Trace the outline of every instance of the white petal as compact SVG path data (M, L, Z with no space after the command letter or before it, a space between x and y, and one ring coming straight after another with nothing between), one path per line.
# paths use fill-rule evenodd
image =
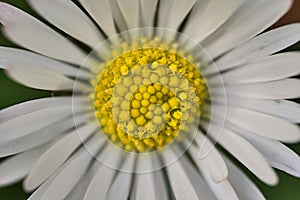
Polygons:
M227 99L227 103L232 106L235 106L249 109L279 117L280 118L284 119L292 123L300 123L300 105L294 102L285 100L273 100L255 99L243 98L239 98L233 97L235 98L229 98Z
M67 135L50 148L46 153L41 156L41 157L34 166L31 172L28 176L25 181L28 190L32 190L38 187L42 183L58 168L63 164L80 145L84 141L96 130L97 126L94 124L90 124L79 128L77 135L77 130L73 131ZM51 165L48 164L51 163Z
M232 123L238 127L245 129L251 132L268 138L277 140L285 142L291 142L291 143L300 141L300 130L298 126L290 123L284 120L265 114L254 111L244 109L236 108L231 107L227 109L227 118L228 122Z
M234 200L238 200L238 197L233 187L229 181L227 180L224 181L224 182L216 184L217 183L211 182L208 183L210 187L213 191L217 199L223 199Z
M53 182L57 176L62 170L65 167L63 167L59 169L46 181L27 199L30 200L41 200L41 199L43 195L47 190L49 187Z
M117 171L106 166L103 165L99 167L98 171L90 183L85 195L84 200L107 199L107 194L110 186Z
M282 53L284 54L279 54L260 60L257 62L253 63L243 66L222 74L223 81L227 84L233 84L250 83L265 82L277 80L299 75L300 73L300 69L299 65L300 61L300 53Z
M72 90L74 81L58 73L43 69L39 68L25 67L24 65L22 68L18 67L10 67L7 69L7 73L10 78L21 84L32 88L46 90L58 91L61 90Z
M70 65L60 62L54 60L41 55L24 50L6 47L0 47L0 56L1 54L0 63L0 68L6 69L10 67L11 66L16 68L25 66L35 68L41 68L49 70L55 72L63 74L67 76L75 77L77 75L77 71L78 69ZM86 71L82 71L80 74L80 78L86 79L90 79L91 78L91 74Z
M168 21L168 17L170 14L171 13L174 1L170 0L166 0L164 1L159 1L158 9L157 14L159 16L155 17L157 18L157 27L159 27L166 28L167 26Z
M140 4L139 5L140 0L129 0L131 1L123 0L117 0L118 4L126 22L128 29L137 28L139 25L140 16L139 12Z
M47 20L65 32L84 43L85 43L91 47L94 47L100 43L103 39L103 38L97 28L91 21L72 1L52 0L29 0L32 7L42 16Z
M117 0L109 0L111 1L106 1L108 4L109 8L112 13L112 17L113 15L115 25L117 26L118 32L122 32L128 30L128 28L126 22L122 13L118 4Z
M232 185L234 187L239 198L243 200L254 200L252 199L259 200L265 200L265 198L258 188L244 173L229 160L227 158L226 162L227 161L226 163L229 169L229 175L228 179Z
M219 0L205 1L198 0L195 5L191 13L188 21L183 31L183 33L188 35L196 41L200 42L208 36L219 28L236 10L240 6L241 2L240 0L230 0L232 1L224 0Z
M217 31L212 35L203 43L204 47L212 58L216 58L225 52L237 46L253 37L267 28L273 24L279 19L288 11L292 4L292 0L266 0L264 1L248 1L241 6L229 20ZM272 9L270 9L270 5L272 5ZM255 15L252 14L255 13Z
M223 182L227 177L228 176L228 172L227 167L222 158L219 154L218 152L213 150L210 156L207 156L207 158L203 159L203 163L207 166L210 176L214 182L219 183Z
M122 158L123 160L124 158L122 153L120 153L119 149L115 148L115 146L111 144L105 135L102 135L105 133L100 133L102 134L97 134L98 138L98 140L104 141L104 144L107 144L105 148L97 155L96 159L102 163L106 163L107 165L108 166L114 169L116 168L120 170ZM124 169L121 169L122 170L124 171Z
M158 170L154 172L155 188L156 195L158 199L168 199L168 198L170 194L168 192L167 178L163 172L161 171L163 170Z
M166 28L177 30L180 26L183 21L191 10L194 5L196 1L197 0L184 0L186 1L178 0L174 0L176 1L172 1L172 3L168 2L166 2L166 7L168 4L168 7L166 9L162 10L159 11L165 13L165 14L161 16L167 15L167 18L165 19L169 19L166 25Z
M42 131L33 133L29 135L8 141L0 141L0 157L4 157L14 155L30 149L40 145L44 145L44 144L57 138L65 131L62 127L56 128L50 127L46 129L43 129L43 131ZM55 132L52 134L49 133L49 130L57 130L57 128L59 132ZM70 128L67 125L66 129ZM48 130L46 131L44 131L44 130Z
M131 182L133 174L131 173L127 173L119 172L112 183L107 195L107 199L114 199L123 200L127 200L130 194Z
M69 159L64 165L54 172L51 177L50 177L30 196L28 200L40 200L44 194L53 183L53 182L62 171L62 170L66 168L71 161L72 163L72 159ZM26 189L25 184L23 184L23 187L25 191ZM94 164L91 169L92 171L94 167ZM74 161L74 158L73 159Z
M0 5L0 23L4 26L3 33L7 36L12 40L22 46L50 57L65 61L76 64L81 65L86 55L70 42L69 41L47 26L23 11L8 4L1 2Z
M286 146L279 142L256 135L250 133L246 131L242 131L237 129L236 131L250 142L263 154L270 164L271 165L276 168L280 169L294 176L300 177L300 159L298 155Z
M82 200L84 197L84 195L88 186L89 182L90 184L90 179L87 178L87 174L85 174L72 190L64 199L65 200L71 200L78 199Z
M207 166L207 169L211 179L215 182L218 183L222 182L227 178L228 174L227 166L226 165L222 157L217 150L213 145L209 139L204 137L203 133L199 132L195 140L200 148L196 149L194 146L190 148L190 152L193 159L196 165L198 166L203 164Z
M191 160L186 157L185 155L181 157L180 160L189 178L195 189L195 190L200 198L201 199L205 197L206 200L215 200L215 197L208 185L204 180L199 171L197 171L197 168L192 164Z
M273 170L268 164L264 158L251 144L241 137L234 133L226 129L224 129L220 139L219 138L219 143L229 152L240 162L244 165L254 174L261 180L266 183L270 185L274 185L278 183L278 178L276 174Z
M0 185L3 186L9 185L17 182L24 178L30 171L32 167L36 161L45 151L48 147L48 145L44 145L37 148L28 151L9 158L1 162L0 167Z
M100 166L100 163L98 162L94 162L90 168L89 168L87 172L77 184L64 200L71 200L78 199L83 200L88 187L91 181L95 175Z
M59 107L44 109L15 118L0 124L1 140L5 141L17 138L32 133L50 125L61 120L65 118L69 115L72 114L70 106L66 106L68 107Z
M1 110L0 111L0 120L3 124L3 122L19 116L34 112L36 111L58 106L58 107L71 105L70 104L72 103L72 98L70 97L50 97L46 98L43 98L20 103Z
M207 169L206 165L199 165L198 167L199 169L202 173L204 179L211 189L217 199L239 200L238 199L237 195L235 192L232 186L228 180L226 178L223 182L219 183L215 183L210 177L207 171L208 167Z
M244 44L233 50L216 61L216 65L222 70L229 69L243 64L252 62L252 61L265 56L270 55L288 47L296 43L300 40L300 23L295 24L291 24L284 26L278 28L267 32L260 35L250 40Z
M155 15L158 3L158 0L150 0L152 1L146 0L141 0L141 4L142 24L143 27L153 27L154 25L154 23Z
M160 171L159 169L158 171L152 172L147 172L143 173L135 174L133 182L133 185L130 193L130 199L146 199L144 200L166 199L165 193L161 190L166 189L165 186L162 186L164 183L163 177L158 178L160 179L158 180L163 181L159 183L155 174L156 172ZM146 157L146 158L142 160L138 159L136 160L135 169L138 169L137 165L144 164L145 159L147 164L148 162L150 166L153 166L152 161L153 160L149 158L151 157ZM161 186L163 187L161 188L157 188Z
M179 161L177 161L175 162L166 168L170 184L174 195L176 199L199 199L196 192L195 191L194 187L190 181L182 165Z
M229 97L230 98L235 96L240 97L245 97L263 99L292 99L300 97L300 80L296 79L285 79L281 80L264 83L257 83L249 84L224 86L226 87L226 93ZM219 91L217 92L223 92L221 91L223 90Z
M63 134L68 130L69 130L75 127L74 120L72 116L71 115L65 119L61 120L42 129L30 134L12 140L6 141L0 141L0 157L4 157L16 154L30 149L46 143L60 137ZM90 114L86 115L78 116L76 122L78 126L90 119Z
M133 173L130 172L133 171L135 166L135 162L131 159L131 156L127 157L124 157L124 160L120 161L122 162L122 166L110 186L109 190L107 194L107 199L118 199L122 200L122 199L126 200L129 198L133 176ZM124 168L127 169L128 173L123 170Z
M55 199L58 200L62 200L66 197L76 184L86 172L93 157L91 155L85 148L82 148L70 161L69 163L66 163L66 165L53 181L51 185L48 188L43 195L41 199L46 200L51 200ZM94 149L92 150L97 151L98 147L97 141L91 141ZM27 185L25 185L25 188L27 188Z
M159 198L157 198L157 195L155 189L155 185L154 178L152 173L146 173L144 174L138 174L134 177L136 178L135 181L136 190L135 199L154 200L156 199L159 200Z
M98 24L105 33L109 36L116 34L116 30L115 28L111 10L110 9L106 1L107 0L78 0Z

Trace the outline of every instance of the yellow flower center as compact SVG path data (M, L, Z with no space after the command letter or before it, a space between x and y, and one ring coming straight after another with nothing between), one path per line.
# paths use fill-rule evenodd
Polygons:
M160 46L159 48L141 48L136 44L128 45L124 42L122 45L124 53L120 56L117 56L118 52L112 52L114 59L98 76L98 80L92 82L96 83L94 107L95 107L95 114L100 124L103 131L112 143L126 151L133 152L149 152L161 149L172 142L177 137L184 137L184 133L189 131L190 125L198 123L201 115L201 111L208 96L206 82L193 64L193 60L192 56L187 56L176 48L168 48L170 45L163 44L170 50L166 50ZM141 41L141 45L146 42L148 44L155 43L155 40ZM105 67L105 62L99 67L101 68Z

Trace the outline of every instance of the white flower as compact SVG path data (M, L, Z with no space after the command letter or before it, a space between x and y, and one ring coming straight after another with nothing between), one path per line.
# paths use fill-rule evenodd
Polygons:
M52 25L47 25L17 8L2 2L0 6L0 21L3 26L3 33L12 41L28 50L0 47L0 65L12 79L32 88L54 91L52 97L25 102L0 111L0 157L12 156L0 164L0 185L4 186L25 178L24 187L26 191L35 191L29 199L196 199L265 199L260 191L233 162L214 147L215 141L219 144L266 184L273 185L279 181L272 167L282 170L294 176L300 177L300 157L282 143L295 143L300 141L300 131L297 125L300 121L300 105L290 100L300 98L300 81L293 77L300 74L300 53L276 53L300 40L300 24L292 24L261 34L286 13L292 4L292 0L213 0L209 1L195 0L88 0L71 1L53 0L29 0L30 5ZM127 93L133 94L126 99L130 102L128 110L138 126L133 125L124 111L123 101ZM197 119L193 112L203 111L198 130L192 132L194 123L198 129ZM162 105L157 108L147 107L149 103ZM135 68L150 63L152 68ZM169 90L162 84L166 78ZM161 65L169 67L166 73ZM187 98L192 105L184 104ZM167 114L163 116L161 106ZM181 130L190 130L183 134ZM115 114L115 121L110 117ZM157 127L162 131L157 134ZM89 100L93 100L92 108ZM143 76L149 72L149 77ZM155 28L136 29L145 27Z

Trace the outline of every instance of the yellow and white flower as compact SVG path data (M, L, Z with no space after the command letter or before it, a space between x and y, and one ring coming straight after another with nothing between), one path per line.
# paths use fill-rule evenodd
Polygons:
M264 199L263 195L250 179L226 156L219 149L220 145L266 184L274 185L279 181L273 167L300 178L300 160L297 154L280 142L295 143L300 141L300 105L291 100L300 97L300 80L294 77L300 74L300 57L298 52L276 53L300 41L300 24L296 23L262 33L284 15L292 4L291 0L97 0L29 0L30 6L47 21L43 22L17 8L5 3L0 3L0 22L3 26L2 33L25 50L0 46L0 65L13 80L32 88L53 91L52 97L25 102L0 111L0 157L10 156L0 166L0 185L4 186L24 179L25 191L35 191L29 199L83 199L87 200L106 199Z

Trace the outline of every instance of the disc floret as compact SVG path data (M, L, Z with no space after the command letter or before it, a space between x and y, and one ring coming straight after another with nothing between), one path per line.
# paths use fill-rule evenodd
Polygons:
M201 108L207 95L207 90L205 81L192 63L185 58L177 54L175 50L166 50L159 48L140 48L130 50L113 60L105 70L101 74L96 86L94 106L96 115L104 132L112 143L127 151L136 152L146 152L158 150L169 144L177 137L189 131L189 124L197 123L201 114L197 108ZM149 44L156 42L150 40Z

